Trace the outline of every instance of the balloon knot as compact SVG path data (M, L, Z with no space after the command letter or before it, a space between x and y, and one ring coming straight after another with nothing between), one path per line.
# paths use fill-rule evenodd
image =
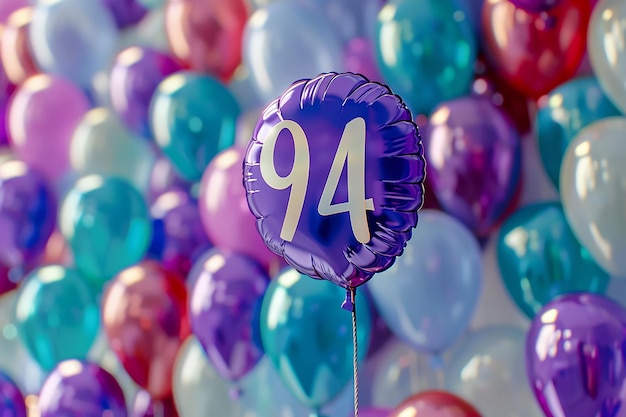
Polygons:
M240 399L243 394L243 390L238 386L233 386L229 391L229 396L232 401L236 401Z
M354 312L354 302L351 289L347 289L346 296L346 297L341 306L344 310L346 310L350 312Z

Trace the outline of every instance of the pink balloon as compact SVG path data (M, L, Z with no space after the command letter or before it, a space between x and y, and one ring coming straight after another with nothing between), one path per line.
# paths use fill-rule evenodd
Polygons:
M242 182L243 174L243 161L245 153L245 149L237 147L232 147L223 151L212 160L203 175L200 187L199 200L199 206L202 223L209 239L218 249L234 251L254 259L270 271L271 276L284 264L281 258L269 251L260 236L256 228L256 218L249 210L244 187Z
M90 108L90 104L87 98L79 88L65 79L46 74L40 74L29 78L18 88L9 104L8 113L8 129L10 142L17 156L30 166L43 174L51 181L57 180L67 172L70 166L69 155L69 147L74 130L79 122Z
M0 24L4 24L7 20L10 15L16 10L25 7L30 6L29 0L0 0Z

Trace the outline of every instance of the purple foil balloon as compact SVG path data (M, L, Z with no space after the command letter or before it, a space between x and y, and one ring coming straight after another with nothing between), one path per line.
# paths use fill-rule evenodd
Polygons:
M244 179L249 207L258 220L257 227L267 246L301 273L316 278L325 279L345 288L357 287L367 281L376 273L389 268L401 253L417 222L417 212L423 202L423 186L425 166L421 141L410 112L398 96L392 94L388 87L371 82L359 75L328 73L314 79L295 82L279 99L271 103L262 114L248 148L244 166Z
M0 417L27 417L27 411L24 397L17 386L11 378L2 372L0 372Z
M149 10L136 0L102 0L104 5L109 9L115 21L118 28L122 29L135 24L142 20Z
M58 364L46 379L40 391L38 404L40 417L101 417L106 416L123 417L127 416L124 394L120 386L113 376L96 364L75 360L67 360Z
M195 260L203 253L211 247L210 243L205 233L201 223L197 200L191 197L188 192L180 189L167 191L160 195L151 206L151 215L153 222L153 231L151 245L148 251L148 256L159 261L163 267L179 274L183 277L187 276Z
M110 90L112 106L127 126L134 132L146 137L151 137L149 122L150 105L153 94L160 82L168 76L182 69L181 65L168 54L147 48L133 46L119 53L115 61L110 78Z
M612 300L590 293L579 293L560 297L548 304L535 316L527 337L526 356L527 373L531 387L540 405L547 417L614 417L626 415L626 394L624 390L626 379L626 310Z
M442 209L462 222L479 237L487 237L497 223L502 219L515 196L520 176L521 166L521 154L520 139L510 119L488 99L480 97L465 97L441 103L434 111L424 131L424 146L426 150L427 168L429 181Z
M345 46L344 55L344 64L347 71L363 75L369 79L370 81L381 82L383 78L379 71L375 55L375 50L370 41L365 38L354 38Z
M515 6L526 11L536 13L546 11L562 3L562 0L510 0Z
M12 160L0 164L0 231L0 263L10 268L17 267L22 267L42 254L47 242L55 227L57 209L54 194L41 175L27 166L24 162L17 160Z
M139 390L135 396L129 417L178 417L178 415L173 398L171 397L161 400L153 400L148 392L144 390Z
M258 311L262 297L269 282L269 277L260 265L243 255L213 249L197 261L189 275L189 282L193 284L189 306L192 331L198 339L216 370L222 377L235 382L246 374L256 365L263 355L259 333Z

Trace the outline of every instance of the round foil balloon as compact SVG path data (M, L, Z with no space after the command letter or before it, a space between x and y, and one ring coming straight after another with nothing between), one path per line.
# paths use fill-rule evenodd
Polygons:
M424 153L419 133L405 104L385 86L370 82L361 75L328 73L311 80L302 80L295 83L278 99L272 102L264 111L249 145L244 165L244 181L250 208L257 218L257 227L267 246L300 272L315 278L328 280L345 288L354 288L369 280L375 273L387 269L401 253L417 222L417 212L423 202L423 183L425 175Z

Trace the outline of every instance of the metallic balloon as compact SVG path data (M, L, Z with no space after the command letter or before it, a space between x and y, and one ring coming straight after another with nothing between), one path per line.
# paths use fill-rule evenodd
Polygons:
M626 166L623 162L624 134L626 127L626 117L614 117L597 121L581 131L568 147L562 163L560 175L560 194L565 213L570 226L582 245L590 251L596 262L612 275L626 277L626 257L621 255L626 252Z
M130 410L129 417L179 417L172 396L162 400L153 400L148 392L143 390L139 390L134 398L132 407Z
M626 34L626 3L620 0L601 0L593 10L589 25L587 41L590 60L594 72L605 93L622 112L626 114L626 88L624 84L626 80L626 45L623 41Z
M424 131L424 146L426 153L428 178L434 193L443 210L450 214L462 222L479 237L487 237L505 214L514 201L521 174L521 155L520 138L508 117L488 100L482 97L465 97L440 104L433 113Z
M39 394L38 409L40 417L75 417L111 415L117 417L128 417L123 391L112 375L95 364L72 359L59 363L48 376Z
M463 417L481 417L481 414L470 404L464 400L448 392L442 391L426 391L414 395L405 400L402 404L395 408L389 415L389 417L403 417L407 416L424 417L442 417L446 416Z
M189 190L192 184L182 179L168 159L161 155L157 159L153 167L150 178L150 185L148 195L148 201L152 204L161 195L170 190Z
M476 408L485 416L512 417L544 417L534 399L525 377L524 353L525 339L525 329L511 326L488 326L471 333L451 351L444 377L446 389L464 398L471 399Z
M267 274L259 264L246 256L217 249L212 249L200 258L190 273L188 280L193 282L189 303L189 312L192 331L202 345L216 371L227 380L238 381L256 365L263 355L263 351L260 340L258 311L269 280Z
M423 202L423 183L425 175L424 149L417 129L405 104L385 86L371 82L359 75L328 73L314 79L297 81L281 97L268 105L257 124L252 141L247 149L243 175L250 209L258 219L257 227L267 246L300 272L319 279L325 279L345 288L357 287L390 266L399 255L417 223L417 212ZM347 161L347 175L342 174Z
M506 220L499 232L497 253L500 272L510 295L521 310L531 319L543 306L554 298L565 293L585 291L603 294L611 278L595 263L588 250L581 246L569 227L561 204L554 202L542 202L522 207Z
M33 12L33 7L23 7L12 13L4 26L2 25L0 41L0 55L1 63L10 81L14 84L19 85L31 76L37 74L39 70L33 59L29 42L29 26L32 20Z
M133 25L141 21L147 13L148 9L143 6L139 0L101 0L111 14L118 28L123 29Z
M546 305L543 310L536 315L527 337L526 354L526 363L529 382L542 409L547 417L567 416L572 417L587 417L591 416L606 417L623 415L625 404L623 389L626 378L626 368L621 363L626 354L626 310L613 301L595 294L580 293L563 296Z
M519 8L529 12L536 13L542 12L550 9L562 3L562 0L510 0L514 5Z
M67 359L85 359L98 333L100 326L99 308L97 300L99 290L87 281L78 271L58 265L47 265L38 268L29 274L21 285L15 308L15 324L20 338L32 356L44 370L51 371L57 363Z
M103 326L112 348L128 373L138 385L149 392L153 399L164 399L172 394L172 379L174 363L179 347L190 333L187 312L187 292L183 279L177 275L165 270L155 261L145 261L119 273L107 288L102 303Z
M3 65L0 65L0 147L5 148L8 142L8 133L7 112L11 97L17 87L12 83L11 83L4 69Z
M11 378L0 370L0 405L3 417L27 417L27 411L24 397L19 389Z

